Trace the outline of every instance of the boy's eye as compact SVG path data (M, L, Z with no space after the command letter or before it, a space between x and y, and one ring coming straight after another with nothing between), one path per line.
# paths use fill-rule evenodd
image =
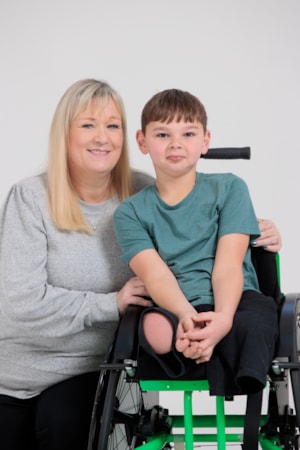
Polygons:
M168 136L168 134L166 133L158 133L158 135L157 136L161 138L164 138Z
M186 131L185 136L190 137L196 136L195 135L195 133L193 132L187 132Z

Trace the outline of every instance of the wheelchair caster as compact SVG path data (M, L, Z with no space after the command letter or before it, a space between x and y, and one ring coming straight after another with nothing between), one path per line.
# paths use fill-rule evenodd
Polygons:
M159 406L154 406L151 410L147 410L140 418L138 426L138 434L142 436L152 436L160 432L164 431L168 433L171 431L171 419L168 414L168 410L163 408Z

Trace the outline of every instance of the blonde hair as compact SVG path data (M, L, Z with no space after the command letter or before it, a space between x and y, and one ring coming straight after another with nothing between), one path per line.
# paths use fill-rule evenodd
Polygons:
M48 175L48 197L50 212L53 220L57 227L62 230L69 230L80 231L90 233L91 229L85 218L80 206L78 197L71 180L67 160L69 131L72 120L79 114L86 109L92 100L99 101L105 105L109 98L113 100L121 116L123 132L123 145L121 155L111 174L111 186L121 201L132 194L131 175L129 164L129 159L127 139L127 128L125 111L122 99L119 95L108 83L93 79L83 79L70 86L60 100L55 111L50 129L49 142Z

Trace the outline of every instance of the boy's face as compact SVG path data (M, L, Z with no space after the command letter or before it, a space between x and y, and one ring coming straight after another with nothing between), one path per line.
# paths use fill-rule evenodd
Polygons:
M185 173L191 170L195 170L201 154L205 154L208 149L210 138L210 131L204 132L202 124L198 122L186 122L182 120L178 122L174 121L169 123L159 122L150 122L146 128L145 135L140 129L137 133L137 142L141 151L145 154L149 154L152 160L157 176L159 173L178 174Z

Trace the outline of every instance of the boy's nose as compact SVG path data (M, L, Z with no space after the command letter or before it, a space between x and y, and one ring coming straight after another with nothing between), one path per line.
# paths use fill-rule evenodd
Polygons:
M181 143L179 139L173 139L171 143L171 147L174 148L179 148L181 147Z

